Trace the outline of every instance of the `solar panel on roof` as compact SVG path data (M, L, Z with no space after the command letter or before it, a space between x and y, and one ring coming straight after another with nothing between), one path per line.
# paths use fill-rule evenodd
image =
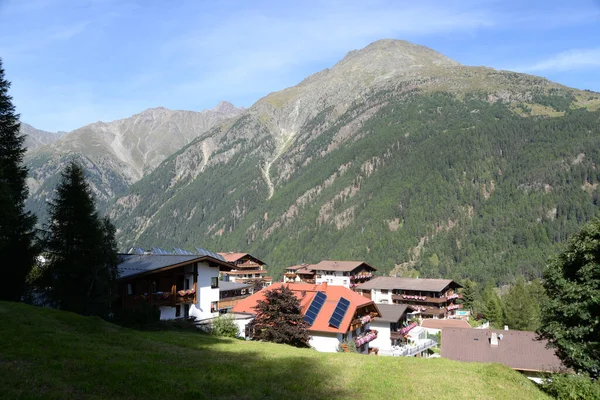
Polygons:
M176 247L173 248L175 254L182 255L193 255L193 253L183 249Z
M128 252L128 254L138 254L136 255L144 254L144 250L138 247L134 247L136 246L133 247L132 246Z
M325 294L321 292L317 292L303 319L309 324L312 325L314 322L327 298Z
M223 261L225 261L224 257L216 253L211 252L207 250L203 249L199 247L195 247L195 249L200 256L207 256Z
M350 303L347 299L341 297L329 321L329 325L336 327L334 328L339 328L344 317L349 307Z
M167 255L172 254L172 253L165 250L161 248L156 247L152 247L152 254L159 255Z

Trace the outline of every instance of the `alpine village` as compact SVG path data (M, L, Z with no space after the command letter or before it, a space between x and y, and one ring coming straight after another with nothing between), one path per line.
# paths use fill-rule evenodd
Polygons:
M534 75L463 65L425 46L386 38L350 52L340 61L288 88L268 94L246 109L225 102L202 112L153 108L120 120L92 123L68 132L44 132L22 122L11 97L10 70L0 64L0 243L2 283L0 310L0 399L149 399L358 398L489 399L600 398L600 232L598 183L600 179L600 93L568 87Z

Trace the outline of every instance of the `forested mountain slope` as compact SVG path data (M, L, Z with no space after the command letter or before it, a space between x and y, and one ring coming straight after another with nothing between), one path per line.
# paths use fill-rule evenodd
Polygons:
M210 129L167 160L114 203L110 211L117 224L122 245L202 246L216 250L244 250L266 260L276 276L288 265L325 259L364 259L376 266L380 273L402 274L414 268L424 277L442 276L508 282L517 274L538 276L547 257L582 223L596 215L600 132L599 94L570 89L538 77L478 67L465 67L431 50L402 41L379 41L360 51L353 51L334 67L311 76L297 86L270 95L260 100L232 124Z

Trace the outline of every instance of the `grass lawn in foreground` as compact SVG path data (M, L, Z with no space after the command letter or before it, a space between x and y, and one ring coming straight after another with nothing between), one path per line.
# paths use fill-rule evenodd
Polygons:
M241 399L401 399L543 399L548 398L523 376L501 365L493 364L461 363L449 360L367 356L347 353L328 354L281 345L220 338L199 333L170 331L150 332L126 329L92 317L82 317L75 314L20 304L0 302L0 399L7 399Z

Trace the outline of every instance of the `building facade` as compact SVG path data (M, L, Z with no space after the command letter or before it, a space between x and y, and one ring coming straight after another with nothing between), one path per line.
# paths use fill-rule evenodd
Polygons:
M377 338L377 331L371 328L371 323L381 316L377 306L371 301L345 287L332 285L326 283L318 284L294 283L276 283L241 301L233 307L233 313L250 314L255 314L257 302L265 299L265 290L275 290L284 286L290 289L298 299L306 322L309 323L310 345L318 351L325 352L335 352L348 347L352 342L356 347L358 352L367 354L373 349L370 343Z
M232 266L216 254L208 252L213 255L187 254L159 254L151 252L140 252L132 254L119 254L119 275L118 282L121 307L133 309L148 306L156 306L160 312L160 319L169 319L193 317L199 319L209 318L218 314L219 292L219 272L232 270Z
M217 253L221 256L228 262L234 266L231 271L224 271L222 274L222 280L239 283L250 283L261 288L266 287L272 284L273 280L271 276L268 276L268 271L266 268L266 263L247 253L239 253L230 252L226 253Z
M456 311L462 309L462 305L455 302L463 297L456 290L462 287L453 280L441 279L431 279L383 277L378 277L360 285L356 288L366 297L378 304L403 304L408 306L413 314L417 314L422 318L429 318L440 319L456 317Z
M293 266L286 268L284 276L284 282L299 282L319 284L323 283L327 283L328 285L341 286L354 290L359 284L367 282L372 278L376 268L362 261L340 261L324 260L317 264L305 264Z

